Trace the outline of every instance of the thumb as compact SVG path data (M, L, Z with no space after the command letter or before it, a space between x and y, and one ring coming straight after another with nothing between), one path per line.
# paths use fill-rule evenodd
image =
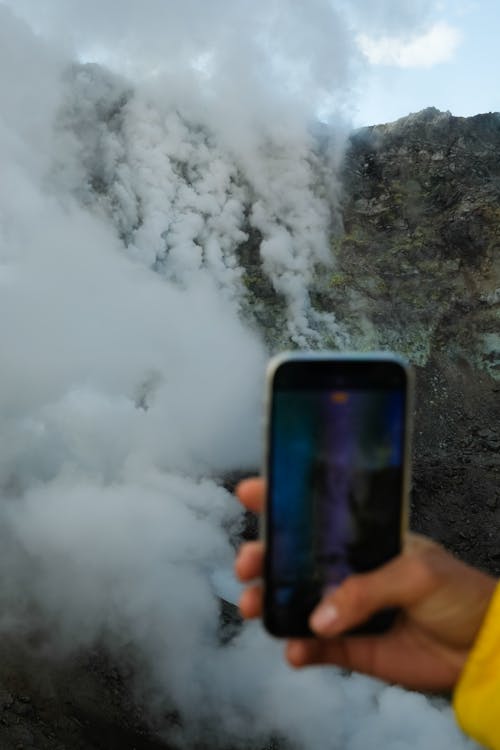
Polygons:
M337 588L326 596L311 615L309 623L312 630L321 637L331 637L362 624L378 611L391 607L407 607L417 602L434 588L435 581L431 571L418 556L402 554L370 573L356 574L349 577Z

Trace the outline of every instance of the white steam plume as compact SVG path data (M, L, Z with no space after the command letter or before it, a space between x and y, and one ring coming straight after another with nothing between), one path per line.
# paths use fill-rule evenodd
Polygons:
M281 648L254 623L225 647L218 642L218 605L212 582L214 570L231 568L233 553L227 534L239 517L235 502L210 477L258 463L262 380L265 352L257 337L239 320L244 287L234 253L249 225L263 233L262 263L290 307L290 332L297 340L314 341L316 321L307 294L314 264L325 262L330 214L327 183L312 152L308 127L319 92L343 82L350 67L351 34L327 2L254 4L223 3L49 3L20 2L14 4L52 42L46 43L0 4L0 319L2 352L0 489L0 632L51 633L47 648L68 652L102 639L116 652L131 645L144 665L144 682L161 708L175 706L184 716L180 740L213 739L213 744L264 744L271 735L284 737L305 748L466 748L448 710L417 695L356 676L345 678L332 669L292 673L282 659ZM127 46L136 78L130 83L93 68L72 69L57 37L74 28L74 49L101 47L112 62ZM154 64L163 71L145 82L145 71ZM325 66L329 46L336 51L330 73ZM276 56L270 51L276 30Z
M152 168L161 179L153 184L158 195L138 235L139 251L150 257L168 247L170 273L174 275L196 269L205 262L237 292L239 272L227 247L234 243L234 224L242 207L242 194L233 170L241 168L249 185L249 224L262 234L261 253L263 268L288 308L286 336L300 346L319 345L318 323L330 330L330 339L341 346L348 340L331 314L320 316L311 309L308 290L317 266L332 264L328 233L336 219L315 166L309 125L319 107L330 101L330 115L341 108L342 97L333 96L350 79L356 41L329 0L316 0L306 6L296 0L274 0L257 8L246 0L174 3L151 0L139 6L136 2L116 3L49 3L43 7L29 2L14 6L44 31L61 34L78 51L105 59L110 66L141 82L141 89L129 102L124 133L103 134L100 153L110 170L116 167L114 196L132 219L133 202L149 205L152 190L148 180ZM208 161L221 167L210 181L197 179L196 169ZM184 153L194 171L187 180L175 170ZM122 168L122 155L127 165L137 165L131 186L127 166ZM86 91L98 97L91 80ZM193 132L193 127L201 124L206 132ZM233 236L225 231L229 220ZM77 92L77 106L84 103Z
M246 296L236 248L248 239L248 231L257 230L261 235L260 260L264 272L287 303L289 337L302 346L319 341L316 325L320 320L339 344L346 341L332 315L320 315L310 308L308 290L318 267L332 264L328 236L335 217L328 199L337 187L333 177L326 188L324 170L312 148L313 138L304 125L302 133L272 124L268 132L251 133L243 122L237 131L239 144L228 135L226 115L221 120L213 102L183 104L182 108L162 99L163 89L159 82L145 90L132 90L120 79L112 77L94 65L76 69L67 84L70 88L60 120L67 138L69 128L78 140L78 161L70 168L67 161L61 165L59 179L84 201L111 219L126 243L129 255L156 269L175 282L185 284L201 270L208 271L227 297L237 302Z

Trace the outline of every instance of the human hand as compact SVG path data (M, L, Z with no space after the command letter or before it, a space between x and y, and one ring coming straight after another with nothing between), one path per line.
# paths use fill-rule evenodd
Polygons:
M497 583L496 579L460 561L430 539L413 534L408 534L401 554L380 568L371 572L349 576L334 592L327 595L312 614L309 623L316 637L309 639L295 639L287 641L286 656L292 666L301 667L309 665L332 664L415 689L440 691L453 688L457 680L480 627ZM264 546L260 540L243 544L236 559L235 570L240 580L248 584L240 599L240 610L244 618L258 618L262 612L263 586L258 580L263 572ZM383 635L357 636L343 635L346 631L361 624L377 611L389 607L398 607L400 613L393 627ZM255 478L240 482L235 493L247 509L260 513L264 506L265 486L262 479Z

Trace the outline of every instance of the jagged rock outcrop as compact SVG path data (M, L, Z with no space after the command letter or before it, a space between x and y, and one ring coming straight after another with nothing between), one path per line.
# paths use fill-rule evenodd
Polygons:
M500 114L487 114L469 118L458 118L434 109L428 109L391 124L362 129L351 136L343 170L343 207L344 233L332 241L337 268L327 282L319 285L316 301L325 309L335 309L339 317L347 321L357 344L388 346L407 353L416 363L424 365L432 355L445 352L452 361L463 360L500 378Z

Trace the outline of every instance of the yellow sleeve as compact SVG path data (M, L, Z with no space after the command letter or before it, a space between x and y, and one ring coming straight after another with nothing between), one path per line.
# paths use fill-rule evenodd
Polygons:
M455 689L453 699L453 706L457 720L464 732L491 750L500 750L500 586L498 584L477 638Z

